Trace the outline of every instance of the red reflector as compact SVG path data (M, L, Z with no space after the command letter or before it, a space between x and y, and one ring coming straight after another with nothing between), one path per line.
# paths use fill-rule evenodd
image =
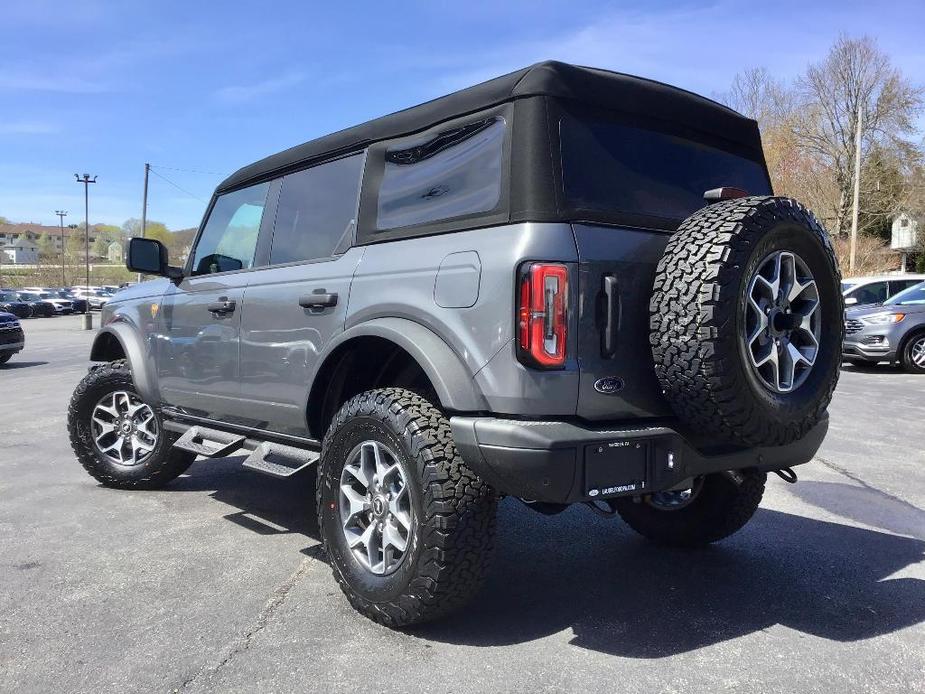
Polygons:
M523 268L520 282L518 312L518 350L522 360L533 366L544 368L555 368L563 366L566 360L568 281L568 272L566 266L560 264L532 263Z

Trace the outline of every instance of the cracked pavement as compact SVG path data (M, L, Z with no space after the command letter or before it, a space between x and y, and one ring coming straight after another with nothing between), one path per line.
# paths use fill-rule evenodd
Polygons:
M389 631L354 614L332 579L316 539L312 477L277 481L240 468L241 457L197 463L167 490L125 493L100 487L76 463L66 438L65 411L71 390L86 370L91 334L76 330L79 318L26 321L27 347L0 375L0 689L27 692L354 692L581 691L664 692L925 692L925 379L887 368L845 369L831 408L831 431L816 461L796 469L801 481L792 486L771 475L762 509L741 533L705 551L665 550L646 544L621 524L577 507L549 519L508 500L501 504L497 553L491 579L469 608L445 621L402 632Z

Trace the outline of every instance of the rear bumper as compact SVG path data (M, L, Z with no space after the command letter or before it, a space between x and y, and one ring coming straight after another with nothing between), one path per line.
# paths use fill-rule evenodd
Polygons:
M819 448L828 428L827 416L801 440L785 446L744 449L722 454L706 455L699 452L677 431L667 426L610 428L585 426L565 421L527 421L488 417L455 416L450 420L456 447L467 464L499 492L526 499L555 503L566 503L655 492L671 488L690 477L728 470L755 468L770 471L808 462Z

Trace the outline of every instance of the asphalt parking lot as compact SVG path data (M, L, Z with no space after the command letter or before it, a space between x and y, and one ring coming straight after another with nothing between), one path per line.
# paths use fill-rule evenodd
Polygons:
M279 481L239 468L240 457L199 463L163 492L120 492L99 487L75 462L65 432L65 409L72 389L85 371L92 334L80 331L77 317L26 321L27 349L0 371L0 690L14 692L348 692L500 691L739 692L924 692L925 674L925 379L886 368L844 369L831 411L831 431L818 459L797 469L801 482L791 486L772 475L762 508L743 532L705 551L665 550L647 544L622 525L577 507L550 519L508 500L501 504L495 572L467 611L441 623L399 633L380 627L353 613L335 584L318 546L311 480Z

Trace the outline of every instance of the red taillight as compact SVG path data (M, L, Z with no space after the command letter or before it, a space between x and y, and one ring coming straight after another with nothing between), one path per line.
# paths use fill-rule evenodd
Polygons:
M518 352L522 360L533 366L544 368L557 368L565 365L567 333L568 273L566 266L560 264L540 263L529 263L522 268L520 276L518 315Z

